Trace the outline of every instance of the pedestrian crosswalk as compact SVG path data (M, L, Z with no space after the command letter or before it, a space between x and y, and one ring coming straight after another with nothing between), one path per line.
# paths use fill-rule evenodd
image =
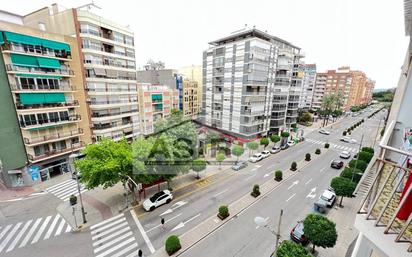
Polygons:
M78 194L78 188L76 180L72 179L68 179L68 180L62 182L46 189L46 191L51 193L60 199L67 202L72 194L77 196ZM87 190L84 185L80 183L80 189L81 193L85 192Z
M0 253L5 252L9 252L15 249L24 247L31 244L34 244L42 240L46 240L52 237L58 236L64 233L71 231L71 227L66 222L59 214L54 216L50 215L45 218L32 219L25 222L19 222L15 224L0 226Z
M103 256L118 257L125 256L130 257L137 256L138 252L138 245L136 240L132 232L124 214L120 214L92 226L90 228L92 239L92 245L94 250L95 257L105 257Z
M347 151L355 153L357 152L357 149L352 147L342 145L338 145L333 143L328 143L331 145L329 146L342 151ZM320 140L308 139L304 139L307 141L314 144L323 145L328 142L325 142Z

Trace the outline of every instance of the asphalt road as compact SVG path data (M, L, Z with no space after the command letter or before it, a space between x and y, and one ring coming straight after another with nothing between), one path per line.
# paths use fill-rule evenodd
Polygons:
M337 146L332 148L319 159L309 165L291 180L284 183L279 188L244 212L238 219L232 221L192 248L184 256L263 256L274 247L269 230L257 229L253 222L254 216L270 217L272 224L281 208L285 210L282 231L285 238L298 219L302 219L312 208L313 203L321 191L328 186L331 178L338 175L339 171L329 169L330 161L334 158L338 158L338 153L345 148L358 148L358 144L350 144L339 141L343 130L369 114L371 112L355 117L347 117L329 129L331 134L326 136L314 131L305 136L308 140L286 150L271 156L238 172L227 170L218 181L201 181L197 190L189 192L178 199L151 212L134 218L130 212L89 230L77 233L65 232L67 228L66 224L61 225L61 233L56 235L61 222L55 209L62 201L50 194L42 195L26 201L0 203L0 231L10 224L19 224L21 228L31 219L33 224L40 218L49 220L37 242L31 237L27 244L19 248L28 230L18 239L14 248L6 252L14 240L14 236L9 239L0 255L6 257L45 256L113 256L127 250L136 253L140 247L146 256L164 245L165 239L171 234L181 235L209 217L216 214L218 207L223 204L230 204L244 195L250 193L254 184L261 184L273 178L273 171L289 169L291 162L302 160L307 152L312 152L317 148L323 149L324 142L328 142ZM380 116L376 115L373 119L366 122L350 136L360 142L361 133L365 134L364 145L371 145ZM0 235L0 248L14 227L10 227L4 236ZM308 196L309 191L316 187L316 197ZM166 223L164 229L160 225L160 217L165 217ZM119 237L120 231L129 231L126 237ZM39 225L33 232L34 237L43 227ZM47 231L54 225L52 235L46 237ZM299 180L299 184L288 189L293 181ZM254 254L257 248L262 250L261 254Z

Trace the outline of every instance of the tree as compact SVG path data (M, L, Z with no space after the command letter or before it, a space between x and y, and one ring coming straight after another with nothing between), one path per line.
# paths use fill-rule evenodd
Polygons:
M216 149L216 145L219 143L220 139L220 138L219 134L213 132L209 134L208 133L206 141L211 144L211 156L215 156Z
M274 144L274 147L278 141L279 142L281 138L277 135L275 134L273 134L273 136L272 134L270 138L271 140Z
M290 133L286 131L282 131L284 132L281 132L281 139L282 137L281 145L282 145L286 144L288 139L290 135Z
M313 244L312 253L316 252L315 251L315 246L319 246L325 248L333 247L336 243L337 239L336 225L325 217L321 215L317 214L310 214L306 216L303 224L304 226L304 232L305 236L307 236L309 241Z
M334 107L335 103L335 99L334 95L330 95L324 95L322 99L321 108L323 109L324 119L323 126L327 125L327 121L329 120L329 115L331 115L331 113Z
M247 147L249 150L249 155L250 157L250 152L258 149L259 145L256 141L252 141L247 143Z
M301 245L289 240L284 240L279 246L276 252L276 257L311 257L311 256L305 248Z
M95 144L90 144L81 152L86 155L84 158L76 161L75 164L76 168L80 171L81 175L80 181L90 190L99 186L106 188L113 186L119 182L126 182L126 176L131 176L133 168L133 161L131 147L125 140L123 140L116 142L110 139L104 139Z
M237 158L237 162L239 161L239 157L244 153L244 148L242 146L236 145L235 145L232 150L232 154L236 156Z
M369 163L373 157L373 153L368 152L364 151L362 151L360 152L359 153L357 158L359 158L357 159L367 162L365 163Z
M221 164L224 160L226 158L224 153L219 153L218 155L217 153L216 159L219 163L219 169L221 169Z
M370 147L362 147L361 151L363 151L368 152L373 154L374 153L374 149Z
M358 169L354 170L353 168L347 167L341 172L340 176L348 179L351 180L352 180L353 177L353 181L356 183L358 183L359 182L361 178L363 173L362 171Z
M349 162L349 167L353 168L356 167L356 168L361 170L363 172L365 171L368 165L369 164L365 162L365 161L357 159L354 159Z
M197 178L201 178L200 177L199 173L204 170L206 169L206 161L204 159L198 158L199 159L195 159L192 163L192 168L197 174Z
M333 178L330 185L334 190L337 196L341 196L341 200L340 201L339 206L342 206L343 197L354 197L353 194L354 191L356 187L356 183L351 181L350 179L342 177L336 177L334 178Z
M262 139L261 137L260 144L261 145L265 146L264 147L264 150L266 148L269 143L269 139L265 137L263 137Z
M301 113L301 114L299 118L299 121L302 122L306 123L312 121L312 117L310 113L308 112L305 112Z

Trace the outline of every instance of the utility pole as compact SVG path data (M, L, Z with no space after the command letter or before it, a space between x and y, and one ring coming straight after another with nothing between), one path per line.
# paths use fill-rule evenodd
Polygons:
M355 165L353 169L351 181L353 182L355 173L356 171L357 163L359 158L359 154L360 154L363 141L364 135L365 134L362 134L361 141L359 145L359 149L357 155L356 162L355 160Z
M278 247L281 235L280 237L280 229L283 212L283 208L282 210L281 208L280 213L278 224L276 236L275 254L275 256L278 248Z

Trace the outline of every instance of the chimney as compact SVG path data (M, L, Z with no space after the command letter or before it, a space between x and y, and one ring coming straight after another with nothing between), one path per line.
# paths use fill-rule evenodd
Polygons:
M58 7L57 3L53 3L52 6L52 14L56 14L60 11L58 11Z

